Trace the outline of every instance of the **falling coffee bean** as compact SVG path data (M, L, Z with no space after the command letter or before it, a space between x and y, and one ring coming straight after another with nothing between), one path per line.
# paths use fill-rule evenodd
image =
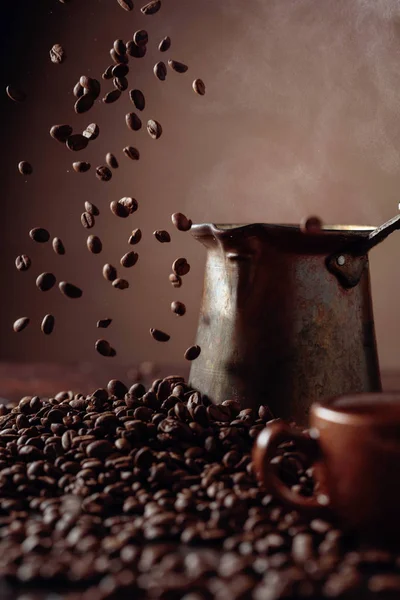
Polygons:
M112 177L112 173L110 169L106 166L102 165L96 168L96 175L99 180L104 182L108 182Z
M160 123L152 119L150 119L147 124L147 130L151 138L157 140L162 134L162 127Z
M141 12L146 15L152 15L156 13L160 10L161 6L161 0L153 0L141 8Z
M25 254L23 254L16 257L15 263L17 270L22 272L26 271L30 268L31 264L31 260L29 256Z
M108 328L112 322L112 319L110 318L106 318L104 319L100 319L97 323L97 328Z
M89 171L91 167L91 164L87 162L81 161L77 161L79 162L74 162L72 165L75 172L80 173L85 173Z
M40 227L37 227L32 229L29 233L29 235L33 241L41 243L45 243L49 241L50 237L50 236L49 232L45 229Z
M186 306L182 302L176 301L171 303L171 311L178 316L182 316L185 315L186 311Z
M44 292L48 291L53 288L56 282L56 278L53 273L46 272L39 275L36 280L36 285L40 291Z
M120 263L123 267L128 268L132 267L137 263L139 256L138 254L133 251L131 251L127 253L120 259Z
M94 254L97 254L101 253L102 249L102 243L99 237L94 235L90 235L87 239L87 247L90 252Z
M112 69L112 73L113 77L125 77L129 72L129 66L125 63L120 63L115 65L114 65Z
M72 127L68 125L64 124L60 125L54 125L50 130L50 135L56 140L64 144L71 135L73 131Z
M120 205L124 206L128 211L130 215L137 211L138 207L138 203L135 198L127 197L123 197L118 201Z
M84 93L84 89L81 85L79 81L75 84L75 85L73 89L73 94L76 98L80 98L82 97Z
M97 98L100 92L101 87L99 81L93 78L84 75L82 76L81 76L79 81L82 87L89 92L89 94L95 98Z
M176 273L171 273L169 276L169 280L173 287L176 288L180 288L182 285L182 281L181 277L175 274Z
M133 0L117 0L119 5L125 10L128 11L132 11L134 7Z
M15 102L24 102L26 99L26 94L21 90L12 86L8 85L6 88L6 92L9 98Z
M206 90L204 82L200 79L195 79L192 85L193 89L197 94L202 96L206 94L205 93Z
M158 241L161 243L167 243L171 241L171 238L169 233L165 230L155 230L153 234L157 240Z
M134 230L133 230L131 235L129 238L128 243L131 245L135 245L139 243L141 241L142 237L142 233L140 229L138 228Z
M139 111L143 111L145 107L145 99L144 95L142 91L138 89L131 89L129 93L130 99L135 106Z
M63 281L59 283L59 288L62 294L69 298L74 299L80 298L81 297L83 293L81 289L73 284L66 282Z
M84 94L86 95L83 95L75 102L74 109L77 114L83 114L90 110L93 106L94 102L94 98L89 94Z
M125 54L120 54L116 52L115 48L110 49L110 56L112 60L115 64L124 63L128 63L129 60L127 55Z
M99 126L95 123L90 123L83 132L83 136L89 140L89 141L93 141L98 138L100 131Z
M161 52L165 52L169 50L171 46L171 40L169 36L165 36L161 41L158 47L158 50Z
M95 342L95 348L97 352L103 356L108 357L111 355L111 346L108 341L103 339L100 339Z
M85 201L85 211L90 214L94 216L99 216L100 212L96 205L88 201Z
M27 317L21 317L14 322L13 327L14 332L18 333L22 331L29 325L30 321L31 320Z
M113 214L121 218L127 218L130 214L128 209L122 204L118 201L112 201L110 204L110 209Z
M102 274L103 272L103 277L108 281L113 282L117 277L117 271L115 267L108 263L103 266Z
M25 176L30 175L32 174L33 170L32 166L29 162L25 161L21 161L18 165L18 169L21 174Z
M153 71L155 75L160 81L164 81L165 80L167 75L167 71L166 66L164 62L160 61L161 62L156 63L153 69Z
M43 319L41 324L41 328L42 332L46 335L50 335L53 331L55 323L55 319L53 315L49 314L47 314Z
M184 258L179 258L174 261L174 262L172 266L172 269L175 274L181 277L187 274L190 270L190 266L186 259Z
M113 47L115 51L117 54L122 56L126 54L126 46L122 39L116 39L113 44Z
M192 226L192 221L186 217L183 213L174 213L171 217L172 222L176 228L180 231L185 231L183 232L190 230Z
M103 99L103 102L107 104L113 103L114 102L119 99L121 95L121 91L117 89L114 89L106 94Z
M178 73L183 73L187 72L188 68L189 67L185 64L181 62L173 60L169 59L171 60L168 60L168 66L173 70Z
M50 57L51 61L55 64L60 64L65 60L66 56L66 54L64 48L59 44L54 44L50 51Z
M145 46L148 42L148 34L146 30L139 30L134 33L133 38L134 43L138 46Z
M126 90L128 87L128 81L126 77L115 77L113 80L113 84L116 89L122 92Z
M135 58L142 58L146 55L147 51L147 47L145 46L138 46L133 42L135 41L131 40L127 42L127 54L132 57Z
M193 360L197 359L201 352L201 349L199 345L194 345L189 348L185 351L184 358L189 361L193 361Z
M52 242L52 246L54 251L57 255L65 255L66 252L65 249L64 245L61 239L57 237L55 237Z
M150 329L150 334L153 338L155 340L161 342L166 342L170 340L170 335L160 330L153 328Z
M139 150L131 146L128 146L123 149L123 152L125 155L126 156L132 160L139 160L140 156Z
M113 71L114 65L109 65L106 69L102 75L102 78L105 80L109 80L113 78L112 69Z
M67 147L72 151L81 151L87 147L89 142L89 140L81 134L73 134L68 137L68 138L66 142Z
M141 129L142 125L142 123L140 119L135 113L131 112L131 113L126 114L125 120L128 128L133 131L137 131Z
M117 289L123 290L129 288L129 283L127 280L120 278L116 278L112 283L113 287Z
M83 226L84 227L88 229L92 228L95 224L95 220L94 216L87 212L83 212L81 216L81 222Z
M114 154L110 153L107 153L105 158L108 166L113 169L117 169L119 166L118 160L117 159Z

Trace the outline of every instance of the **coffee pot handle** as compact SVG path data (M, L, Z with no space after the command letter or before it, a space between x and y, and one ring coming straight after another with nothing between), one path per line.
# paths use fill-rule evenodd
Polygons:
M293 491L280 480L271 461L277 454L278 447L285 442L295 442L296 448L303 453L314 463L318 461L320 454L318 442L302 434L295 431L283 421L277 420L269 422L257 439L253 451L253 460L257 476L267 491L270 491L291 508L310 515L326 515L331 512L329 506L322 504L316 496L309 497L303 496Z

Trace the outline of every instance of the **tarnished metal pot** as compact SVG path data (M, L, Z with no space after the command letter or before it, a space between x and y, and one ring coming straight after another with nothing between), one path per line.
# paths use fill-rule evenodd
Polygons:
M262 404L268 404L275 416L295 419L298 424L306 424L310 406L314 401L347 393L379 391L381 387L373 318L368 261L369 238L377 230L359 227L325 227L313 234L305 233L297 226L254 224L242 226L204 224L192 226L192 235L207 247L207 257L204 290L196 343L201 346L202 352L191 368L190 383L216 403L229 399L239 399L243 407L257 408Z

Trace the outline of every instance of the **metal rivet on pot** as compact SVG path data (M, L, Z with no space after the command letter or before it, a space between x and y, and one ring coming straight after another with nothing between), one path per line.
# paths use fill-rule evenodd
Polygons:
M343 266L344 265L346 261L344 256L342 255L340 255L337 259L337 263L339 266Z

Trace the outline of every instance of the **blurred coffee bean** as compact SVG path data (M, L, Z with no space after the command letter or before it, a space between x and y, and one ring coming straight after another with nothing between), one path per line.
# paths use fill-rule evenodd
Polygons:
M39 290L43 292L48 291L53 288L56 282L56 278L53 273L45 272L38 276L36 280L36 286L37 286Z
M140 229L138 228L132 231L132 235L129 237L128 242L131 245L135 245L139 243L141 241L142 237L142 233Z
M96 168L96 175L99 180L105 182L109 182L112 177L112 173L110 169L106 166L105 165L101 165Z
M88 229L92 228L95 224L95 219L92 214L91 214L87 212L83 212L81 216L81 222L83 226L84 227Z
M120 259L120 264L125 268L129 268L133 266L137 263L139 256L138 254L132 251L131 251L127 253Z
M117 289L123 290L129 288L129 282L126 280L122 278L117 278L112 282L112 286Z
M110 104L113 103L119 99L121 95L121 91L117 89L115 89L109 92L104 96L102 101L106 104Z
M51 61L55 64L61 64L66 58L66 53L63 47L59 44L54 44L50 51L50 57Z
M81 161L76 162L72 163L73 169L78 173L84 173L90 170L91 166L90 163Z
M189 219L183 214L178 212L179 213L174 213L171 217L172 222L177 229L181 231L186 231L190 230L192 225L192 221Z
M161 6L161 0L152 0L152 1L145 5L141 8L141 12L146 15L151 15L155 14L160 10Z
M113 282L117 277L117 271L115 267L108 263L106 263L103 267L103 277L107 280L111 282Z
M174 301L171 305L171 311L178 316L182 316L186 314L186 307L183 303L178 301Z
M21 161L18 165L18 169L21 174L25 176L30 175L33 173L33 168L31 164L29 162L25 161Z
M15 261L16 269L22 272L26 271L30 268L31 264L31 260L29 256L25 254L23 254L16 257Z
M108 318L104 319L102 319L97 322L97 328L108 328L111 323L112 323L112 319Z
M193 361L193 360L197 359L201 352L201 350L200 346L196 345L189 347L186 351L184 355L184 358L189 361Z
M141 129L142 125L142 123L140 119L135 113L131 112L131 113L126 114L125 120L128 128L133 131L137 131Z
M21 90L13 86L9 85L6 88L6 92L9 98L15 102L24 102L26 99L26 93Z
M93 216L99 216L100 212L97 206L92 203L88 201L85 201L85 211Z
M102 244L101 239L97 236L93 235L89 235L87 239L87 247L90 252L94 254L98 254L101 253L102 249Z
M134 33L133 38L134 43L138 46L145 46L148 42L148 35L147 31L143 30L139 30Z
M144 95L142 91L138 89L131 89L129 93L130 99L134 105L137 109L137 110L142 111L145 109L146 104Z
M156 63L153 69L153 71L156 77L161 81L165 81L167 74L167 70L166 66L164 62L160 61L161 62Z
M171 241L171 239L170 235L167 231L163 230L155 230L153 234L156 239L161 243L167 243Z
M119 166L118 160L117 159L114 154L110 153L107 153L106 156L106 161L108 166L113 169L117 169Z
M22 331L29 325L30 321L31 320L27 317L21 317L14 322L13 327L14 332L18 333Z
M178 276L181 277L187 274L190 270L190 266L185 258L179 258L174 261L172 268L173 272Z
M99 126L95 123L90 123L83 132L83 136L89 140L89 141L93 141L98 138L100 131Z
M150 335L157 341L162 342L166 342L170 340L170 335L162 331L157 329L151 328L150 331Z
M169 280L173 287L176 288L180 288L182 285L182 281L181 277L175 274L176 273L171 273L169 276Z
M126 156L132 160L139 160L140 156L140 155L139 151L135 148L131 146L128 146L123 149L123 152L125 155Z
M74 299L80 298L83 294L82 290L73 284L66 282L63 281L59 283L59 288L62 294L69 298Z
M202 96L205 95L205 91L206 91L204 82L200 79L195 79L192 85L193 89L197 94Z
M80 151L84 150L87 146L89 142L89 141L86 137L81 134L71 134L67 139L66 144L68 148L72 151Z
M41 324L41 328L42 332L46 335L50 335L53 331L55 323L55 319L53 315L49 314L47 314L43 319Z
M55 237L54 239L53 237L52 245L54 252L59 255L65 255L66 252L65 247L61 239L57 237Z
M149 134L152 139L159 139L162 134L162 127L160 123L152 119L149 119L147 123L147 130Z
M29 233L31 239L35 241L40 243L44 243L48 242L50 238L50 234L49 233L46 229L38 227L32 229Z
M165 52L169 50L171 46L171 40L169 36L165 36L161 41L158 47L159 51L161 52Z
M187 72L188 68L188 66L181 62L170 59L169 61L168 59L168 65L170 68L178 73L183 73Z

